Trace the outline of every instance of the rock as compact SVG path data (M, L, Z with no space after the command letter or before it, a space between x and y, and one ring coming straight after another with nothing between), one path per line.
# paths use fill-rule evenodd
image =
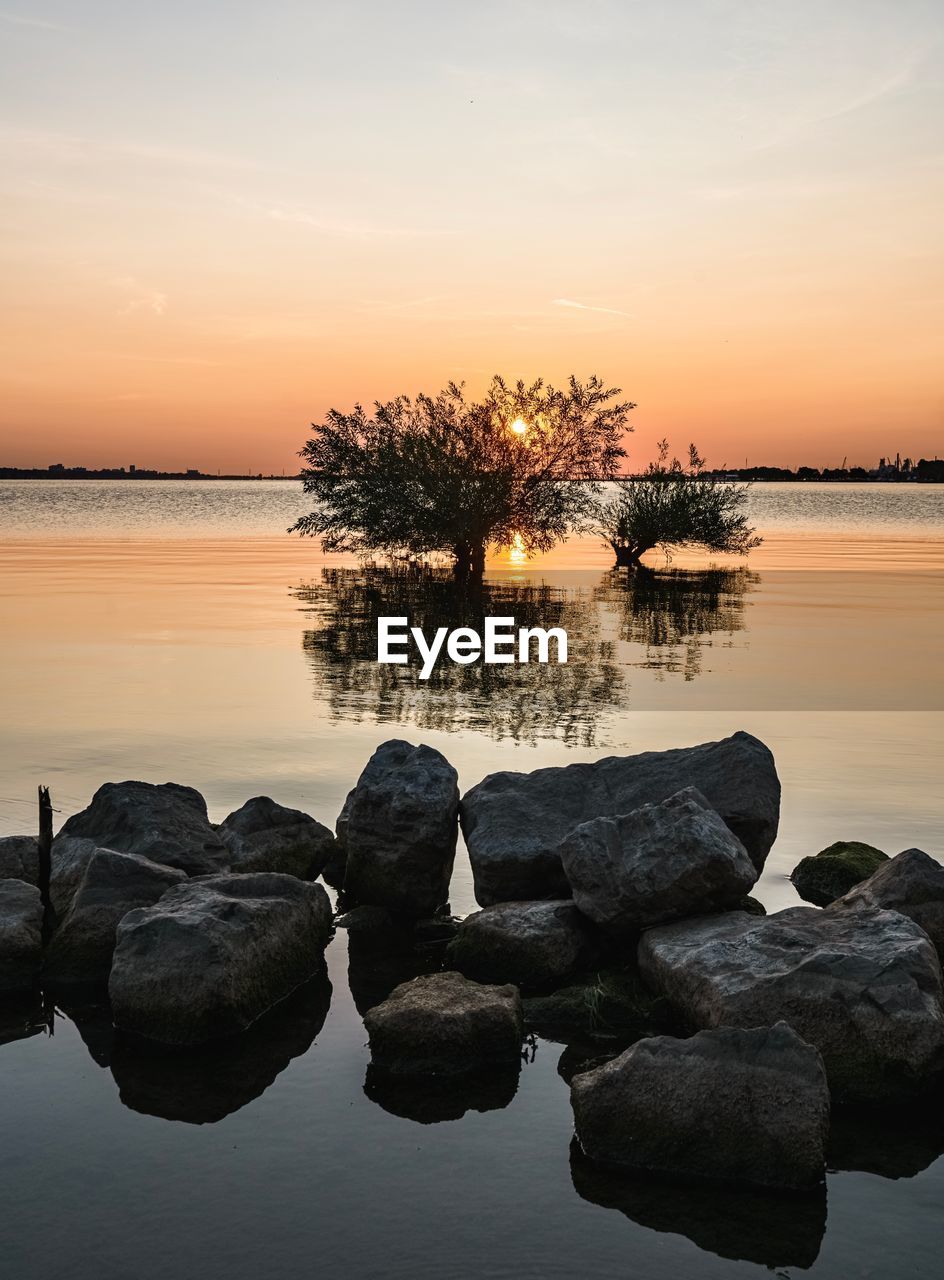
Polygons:
M64 836L60 835L53 842L51 852L50 898L56 916L60 920L66 915L89 862L98 848L95 841L89 838Z
M97 790L88 808L69 818L60 831L60 836L78 836L93 839L97 845L121 852L138 854L160 864L178 868L193 876L218 872L228 865L229 856L219 835L209 824L205 800L195 789L172 783L156 784L129 781L105 784Z
M944 960L944 867L919 848L909 849L882 863L872 875L835 902L834 909L857 909L862 906L883 908L896 911L910 918L928 934L940 957Z
M532 996L524 1000L526 1029L539 1033L545 1039L568 1042L578 1039L594 1042L621 1040L666 1029L670 1021L668 1004L664 999L649 992L634 968L601 970L546 995Z
M778 830L780 786L771 752L758 739L740 731L727 739L694 747L542 769L528 774L505 772L490 775L463 796L460 817L474 875L476 898L482 906L509 900L570 897L570 889L560 862L559 845L574 828L590 820L627 814L647 804L657 804L686 787L696 787L744 845L759 873Z
M645 805L624 816L597 818L575 828L560 844L560 857L578 909L611 937L625 939L654 924L735 906L753 886L758 874L743 845L697 790L688 787L658 804Z
M524 989L539 990L557 986L597 961L598 948L586 921L571 901L546 901L506 903L488 907L465 918L446 950L446 965L482 983L513 983Z
M368 1011L364 1019L369 1037L373 1064L389 1072L408 1075L464 1073L492 1064L511 1065L520 1060L523 1031L522 1003L516 987L479 985L454 972L444 972L414 979L397 987L385 1001Z
M29 988L37 979L41 965L43 909L38 887L17 879L0 879L0 991L15 991Z
M315 879L321 874L333 851L335 837L329 829L301 811L285 808L265 796L252 799L227 817L216 829L228 851L231 871L238 872L271 871L294 875L302 879Z
M32 885L38 885L39 871L39 848L37 839L32 836L9 836L0 838L0 880L11 879L19 880Z
M771 1028L707 1030L683 1040L664 1036L641 1040L609 1063L574 1077L571 1092L577 1137L585 1154L592 1159L645 1172L797 1190L822 1182L830 1107L828 1086L820 1054L782 1021Z
M346 851L344 895L353 902L386 906L392 911L415 916L429 915L447 901L458 832L457 821L459 798L456 771L437 750L393 739L377 748L348 797L338 823L339 838Z
M324 948L331 933L331 907L324 888L287 875L260 873L215 875L173 887L156 905L127 913L119 925L109 984L109 993L117 1027L159 1042L182 1045L201 1043L243 1031L296 988L322 970Z
M783 1020L822 1054L831 1088L840 1100L897 1099L919 1090L944 1064L944 1011L940 964L928 937L913 922L895 912L866 909L853 912L794 907L763 918L737 912L658 927L643 934L638 950L641 974L693 1027L757 1027Z
M602 1166L586 1158L575 1138L571 1144L571 1174L576 1193L588 1202L622 1213L633 1222L658 1235L657 1249L675 1252L676 1241L663 1241L666 1232L693 1242L698 1249L727 1259L750 1262L781 1274L785 1268L807 1270L816 1262L825 1233L827 1212L825 1185L799 1195L745 1186L732 1193L730 1187L715 1183L684 1183ZM706 1267L704 1258L697 1258L698 1274L724 1275L728 1272ZM675 1270L676 1275L693 1275L693 1271Z
M748 895L741 899L737 904L736 909L758 916L765 916L767 913L765 906L755 897Z
M840 841L832 844L817 854L803 858L792 871L790 879L801 898L818 906L825 907L867 878L883 863L888 860L886 854L870 845L853 841Z
M118 923L132 909L148 906L158 901L169 888L186 880L184 871L159 865L141 856L97 848L88 862L69 909L53 935L44 959L44 975L55 983L90 983L106 981L110 970Z

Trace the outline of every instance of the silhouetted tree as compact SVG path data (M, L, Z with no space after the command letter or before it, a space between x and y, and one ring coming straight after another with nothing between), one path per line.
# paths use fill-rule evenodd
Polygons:
M717 478L705 472L705 464L694 445L690 445L687 465L675 457L669 458L669 443L665 439L659 443L658 461L650 465L643 477L624 483L619 495L600 508L599 531L615 551L617 567L636 566L644 554L657 546L669 551L673 547L696 546L710 551L746 554L763 541L749 524L746 511L747 487Z
M292 531L319 537L326 550L413 556L441 553L453 556L458 572L482 572L488 544L508 545L517 539L528 552L547 549L570 532L592 527L601 482L612 478L625 452L621 444L631 403L618 401L619 388L606 388L596 376L583 384L572 376L565 391L539 381L527 386L521 380L512 387L496 376L482 401L467 401L462 387L451 383L436 396L401 397L376 406L370 415L358 404L350 414L332 409L301 452L307 464L303 472L305 490L316 498L316 509L298 520Z

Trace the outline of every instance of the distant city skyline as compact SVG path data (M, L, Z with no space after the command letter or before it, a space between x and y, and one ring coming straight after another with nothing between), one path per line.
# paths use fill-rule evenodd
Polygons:
M942 334L944 161L944 10L931 0L797 0L789 6L729 0L630 5L613 0L488 0L474 7L276 0L270 5L171 0L159 7L116 6L103 0L11 0L0 7L0 181L4 210L0 312L0 463L278 474L299 469L298 450L327 409L437 389L453 378L479 392L492 374L558 381L595 372L637 402L628 467L643 469L664 435L679 452L693 439L713 467L875 465L882 454L932 458L943 452Z

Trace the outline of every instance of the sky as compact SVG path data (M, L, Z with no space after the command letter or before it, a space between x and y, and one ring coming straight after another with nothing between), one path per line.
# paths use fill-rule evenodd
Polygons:
M474 5L310 0L167 0L146 7L121 0L0 0L0 464L121 466L292 473L311 423L327 411L465 380L475 393L498 371L510 379L598 374L636 403L629 467L646 465L664 435L680 450L694 439L713 466L875 464L880 454L944 455L944 9L938 0L482 0Z

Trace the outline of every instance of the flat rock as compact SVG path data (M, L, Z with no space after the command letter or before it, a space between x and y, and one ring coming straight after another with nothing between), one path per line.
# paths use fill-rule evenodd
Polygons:
M13 878L0 880L0 991L14 991L29 988L37 979L41 965L43 909L38 887Z
M926 932L937 950L939 957L944 958L944 867L922 850L913 847L886 861L867 879L848 892L834 904L834 909L857 909L863 906L884 908L898 912L910 918Z
M919 1091L944 1065L944 1010L940 964L928 936L910 920L895 912L864 908L854 912L795 907L761 918L738 911L654 928L643 935L637 952L642 976L692 1026L700 1028L768 1026L782 1019L822 1054L832 1091L842 1100L897 1099Z
M334 834L325 826L303 812L282 806L268 797L261 796L249 800L239 809L227 816L217 830L228 852L231 870L237 872L270 871L294 875L302 879L314 879L319 876L331 856L335 842Z
M574 1077L571 1092L577 1137L585 1154L592 1159L641 1171L800 1190L822 1182L831 1103L821 1055L782 1021L771 1028L705 1030L686 1040L663 1036L638 1041L613 1061Z
M322 970L324 949L331 933L331 907L324 888L283 874L261 873L216 875L173 887L154 906L131 911L120 921L109 982L109 993L117 1027L166 1044L198 1044L242 1031L296 988Z
M816 854L803 858L794 869L790 878L800 897L818 906L825 907L871 876L876 869L889 859L884 852L870 845L855 841L837 841Z
M352 902L378 905L411 916L427 916L447 901L457 841L459 798L457 772L439 752L425 745L415 746L399 739L383 743L373 754L345 803L337 826L338 839L346 854L344 894Z
M97 790L88 808L68 819L59 835L91 838L99 846L142 856L160 864L178 868L193 876L218 872L228 865L229 856L220 836L209 823L206 804L201 794L192 788L173 783L157 784L129 781L105 784Z
M15 879L34 885L38 885L39 867L39 847L36 837L27 836L9 836L0 838L0 880Z
M107 980L112 960L118 924L129 911L156 903L169 888L186 880L185 872L160 865L140 856L97 848L88 862L68 910L51 939L44 961L44 975L55 983L93 983Z
M510 985L481 985L451 971L416 978L395 988L388 998L367 1012L363 1020L369 1036L373 1064L389 1072L405 1074L445 1074L470 1072L488 1065L512 1065L519 1061L523 1036L523 1013L518 989Z
M742 843L697 790L688 787L658 804L645 805L626 815L594 819L575 828L560 844L561 862L579 911L612 937L627 938L649 925L736 906L754 885L758 874Z
M489 907L464 918L446 950L446 965L482 983L513 983L524 989L537 990L558 986L595 962L599 949L586 920L572 902L546 900L537 902L503 903Z
M741 731L726 739L689 748L604 759L524 773L502 772L490 775L463 796L460 819L473 871L477 902L486 906L501 901L569 897L571 892L560 861L560 843L580 824L602 817L626 815L646 804L658 804L685 787L696 787L742 843L759 873L776 835L779 821L780 787L772 755L761 741Z

